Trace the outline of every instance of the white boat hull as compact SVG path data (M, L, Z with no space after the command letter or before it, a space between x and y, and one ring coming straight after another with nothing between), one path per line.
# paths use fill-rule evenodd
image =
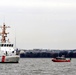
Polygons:
M16 56L4 56L0 57L0 63L18 63L19 61L20 56L18 55L14 55Z

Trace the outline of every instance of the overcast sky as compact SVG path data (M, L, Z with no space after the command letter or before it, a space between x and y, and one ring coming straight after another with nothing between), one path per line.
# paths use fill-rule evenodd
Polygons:
M4 21L6 25L11 27L12 28L6 30L11 32L10 33L9 37L11 42L15 43L15 35L16 37L16 44L18 48L27 49L39 48L40 49L76 49L76 0L1 0L0 3L0 25L2 25Z

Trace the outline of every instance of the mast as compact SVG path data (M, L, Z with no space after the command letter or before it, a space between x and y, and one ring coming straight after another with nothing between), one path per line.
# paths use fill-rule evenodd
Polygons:
M6 43L6 40L7 34L10 34L6 32L6 28L10 28L10 27L5 25L5 24L4 22L2 27L1 25L0 27L2 30L2 32L0 34L2 38L1 41L1 43ZM9 42L9 39L8 40Z

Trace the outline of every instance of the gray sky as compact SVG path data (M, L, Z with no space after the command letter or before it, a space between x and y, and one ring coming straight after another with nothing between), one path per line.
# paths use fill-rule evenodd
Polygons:
M75 49L76 47L76 0L1 0L0 3L0 25L4 24L2 23L4 22L12 28L6 30L9 31L10 31L10 36L9 34L10 41L14 43L15 41L15 34L16 36L16 40L17 46L18 48L27 49L31 49L35 48L46 49L44 48L49 49Z

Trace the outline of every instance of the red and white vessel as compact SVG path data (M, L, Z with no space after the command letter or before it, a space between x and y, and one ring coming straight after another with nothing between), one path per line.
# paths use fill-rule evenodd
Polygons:
M52 59L53 62L70 62L71 61L71 57L70 59L66 59L63 55L62 57L57 57Z
M13 45L15 44L11 44L9 41L9 38L7 41L6 38L8 33L6 33L6 29L11 27L5 25L4 23L2 27L1 25L0 27L2 30L2 32L0 34L2 38L1 37L0 48L0 63L18 63L19 61L20 56L17 50L15 49L14 49Z

